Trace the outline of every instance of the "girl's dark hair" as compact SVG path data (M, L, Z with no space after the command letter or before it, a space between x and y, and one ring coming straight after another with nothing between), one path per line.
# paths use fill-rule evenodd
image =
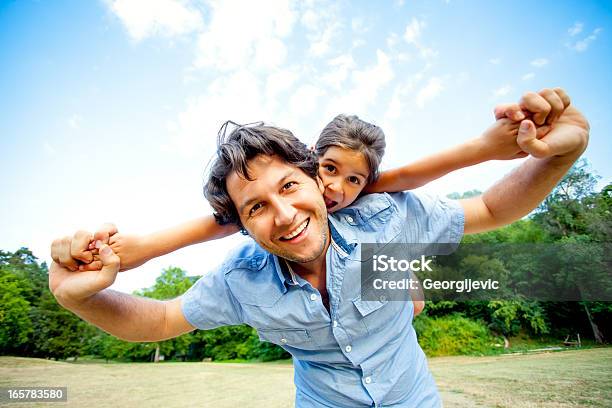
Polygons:
M309 176L316 180L318 167L314 154L298 139L288 130L265 125L261 122L242 125L227 120L221 127L218 133L217 144L217 153L211 165L208 177L203 189L204 195L213 209L215 218L220 225L235 223L244 232L236 207L228 193L226 185L226 179L234 170L239 176L249 180L253 180L249 174L248 167L249 161L260 155L270 156L275 155L287 163L300 169Z
M315 151L318 157L322 157L330 147L339 147L361 152L364 156L368 165L369 169L368 183L376 181L379 175L379 167L383 157L386 145L384 133L381 128L375 125L364 121L355 115L349 116L341 114L333 119L322 131L315 145Z

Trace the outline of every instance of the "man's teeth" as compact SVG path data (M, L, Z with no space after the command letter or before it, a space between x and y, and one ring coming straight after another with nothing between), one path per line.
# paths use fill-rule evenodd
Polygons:
M308 223L308 220L306 220L299 226L294 231L287 235L282 237L283 239L287 240L291 239L296 236L300 234L306 227Z

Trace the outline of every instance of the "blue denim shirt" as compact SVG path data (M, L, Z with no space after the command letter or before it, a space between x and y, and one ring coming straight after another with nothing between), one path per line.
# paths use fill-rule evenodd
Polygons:
M284 262L261 248L253 241L246 243L230 254L218 269L203 276L182 296L182 310L187 320L198 329L209 329L225 325L247 324L255 328L261 339L279 345L293 356L297 407L320 407L395 406L428 407L441 406L441 400L412 326L413 302L387 301L365 301L360 298L360 243L458 243L463 235L464 215L458 202L405 192L391 194L372 194L363 196L350 206L329 216L332 242L326 254L326 273L330 312L324 307L318 290L286 268Z

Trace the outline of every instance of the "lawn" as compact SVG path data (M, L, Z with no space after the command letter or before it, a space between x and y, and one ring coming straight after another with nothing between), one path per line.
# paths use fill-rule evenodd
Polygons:
M15 386L68 386L68 403L48 404L53 406L114 408L125 407L157 407L161 408L201 406L228 407L244 406L251 407L285 407L293 405L294 391L292 366L286 362L221 364L217 363L72 363L0 356L0 387ZM523 355L506 355L491 357L446 357L430 359L430 365L439 387L446 407L547 407L612 406L612 348L594 349ZM38 406L42 404L9 404L16 407Z

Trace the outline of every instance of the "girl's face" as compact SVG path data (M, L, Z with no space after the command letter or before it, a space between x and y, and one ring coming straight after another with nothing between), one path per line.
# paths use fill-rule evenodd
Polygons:
M319 159L319 174L325 187L324 198L327 209L330 213L346 207L353 202L364 188L369 174L369 167L362 153L358 151L336 147L330 147Z

